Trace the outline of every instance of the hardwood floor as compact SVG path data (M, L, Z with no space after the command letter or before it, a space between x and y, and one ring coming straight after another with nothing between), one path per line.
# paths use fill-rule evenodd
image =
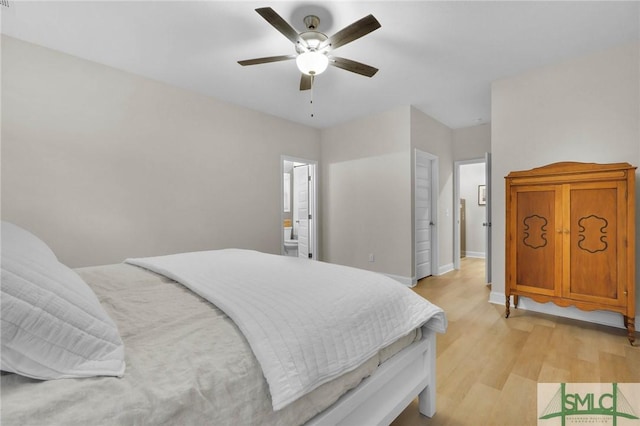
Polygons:
M626 338L626 330L525 311L512 309L509 320L504 318L504 307L488 303L490 288L484 282L484 259L462 258L461 270L421 280L413 290L444 309L449 322L446 334L437 335L437 413L430 419L419 414L416 400L393 422L392 426L435 425L507 425L520 426L537 424L537 383L582 382L640 382L640 346L632 347Z

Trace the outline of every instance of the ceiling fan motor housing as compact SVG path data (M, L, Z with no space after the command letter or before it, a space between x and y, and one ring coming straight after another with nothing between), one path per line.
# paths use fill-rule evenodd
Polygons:
M303 46L298 43L295 47L297 53L302 53L308 51L319 51L318 48L321 44L325 42L328 38L325 34L318 31L309 31L300 33L300 37L305 41L308 47ZM326 50L325 48L321 50Z

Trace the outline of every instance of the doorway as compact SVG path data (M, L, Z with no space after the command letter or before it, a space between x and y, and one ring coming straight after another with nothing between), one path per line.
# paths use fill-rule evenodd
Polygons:
M486 282L491 282L490 271L491 246L490 241L490 181L489 174L490 166L489 155L484 158L455 162L454 178L455 182L454 189L454 201L457 206L454 210L454 268L460 270L460 261L462 257L480 258L484 259L485 266Z
M432 275L438 275L438 228L436 222L436 217L438 197L438 157L423 151L416 149L414 161L414 207L415 223L414 227L415 273L415 283L422 278Z
M281 237L281 255L300 257L317 260L318 256L317 243L317 195L318 191L317 184L317 162L288 156L281 156L281 219L280 223Z

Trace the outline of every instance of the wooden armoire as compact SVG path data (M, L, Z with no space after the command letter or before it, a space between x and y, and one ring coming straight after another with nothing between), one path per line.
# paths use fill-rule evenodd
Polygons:
M505 280L506 308L505 317L509 317L511 295L516 309L520 295L542 303L551 302L564 307L572 305L583 310L607 310L622 313L629 340L633 346L635 335L635 167L627 163L605 164L561 162L525 171L511 172L506 178L506 275Z

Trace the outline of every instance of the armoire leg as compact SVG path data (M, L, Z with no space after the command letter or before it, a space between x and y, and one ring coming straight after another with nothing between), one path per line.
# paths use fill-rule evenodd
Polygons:
M628 338L630 342L631 345L634 346L635 338L635 318L633 317L627 317L625 316L626 323L626 327L628 332Z
M510 295L506 295L506 299L505 308L506 306L505 314L505 318L508 318L510 314Z

